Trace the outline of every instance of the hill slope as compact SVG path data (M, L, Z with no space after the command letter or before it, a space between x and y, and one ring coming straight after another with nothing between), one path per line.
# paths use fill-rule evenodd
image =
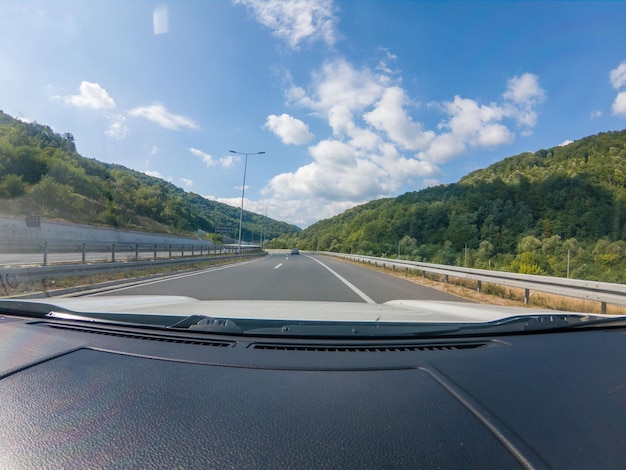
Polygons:
M72 134L57 135L47 126L19 121L0 111L0 211L21 215L35 214L85 223L120 226L157 232L188 233L201 230L211 234L219 227L239 228L240 209L206 199L197 194L184 191L170 183L118 165L106 164L78 155ZM242 240L259 239L264 226L266 239L299 232L298 227L244 211Z
M335 217L314 224L286 243L305 248L377 255L398 256L424 261L564 276L568 275L568 257L570 276L622 282L626 280L626 156L626 131L604 133L585 138L565 146L514 156L467 175L456 184L444 185L405 194L395 198L377 200L349 210Z

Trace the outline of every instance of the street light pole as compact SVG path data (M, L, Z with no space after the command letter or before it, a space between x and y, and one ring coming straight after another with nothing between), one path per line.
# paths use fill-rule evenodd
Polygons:
M257 155L264 154L264 151L249 153L245 153L232 150L228 151L235 154L244 155L245 157L244 169L242 191L241 206L239 226L238 247L238 253L241 254L242 230L243 211L244 203L245 185L247 166L247 161L248 155Z

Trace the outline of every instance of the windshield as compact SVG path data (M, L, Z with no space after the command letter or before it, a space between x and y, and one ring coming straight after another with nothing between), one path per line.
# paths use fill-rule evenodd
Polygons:
M626 314L626 28L626 2L335 1L331 0L133 1L51 1L3 1L0 5L0 233L0 296L5 299L46 298L47 305L63 305L67 312L145 313L195 319L207 331L223 320L231 334L248 322L256 333L295 331L305 336L310 322L360 322L361 327L390 323L438 325L504 322L527 332L557 311L603 314ZM558 329L588 317L546 322ZM64 304L58 299L81 296L81 304Z

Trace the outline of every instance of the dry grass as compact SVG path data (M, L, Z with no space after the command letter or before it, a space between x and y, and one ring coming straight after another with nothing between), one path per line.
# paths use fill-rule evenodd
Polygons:
M496 305L548 309L558 311L564 311L584 313L601 313L601 306L599 302L589 301L539 292L531 291L528 305L524 304L524 290L519 288L512 288L483 282L481 292L477 292L477 282L456 278L450 276L447 283L443 281L443 276L423 274L413 271L397 271L349 260L343 260L372 269L428 287L462 297L475 302ZM607 314L626 315L626 307L622 306L607 304Z

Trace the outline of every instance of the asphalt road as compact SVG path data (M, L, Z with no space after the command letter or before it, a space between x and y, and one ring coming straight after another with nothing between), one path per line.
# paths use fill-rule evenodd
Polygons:
M370 269L325 256L304 254L296 255L275 252L267 256L240 263L215 267L166 279L148 282L138 286L118 288L99 295L179 295L192 297L202 300L286 300L359 302L380 303L397 299L404 299L464 301L464 299L426 287Z

